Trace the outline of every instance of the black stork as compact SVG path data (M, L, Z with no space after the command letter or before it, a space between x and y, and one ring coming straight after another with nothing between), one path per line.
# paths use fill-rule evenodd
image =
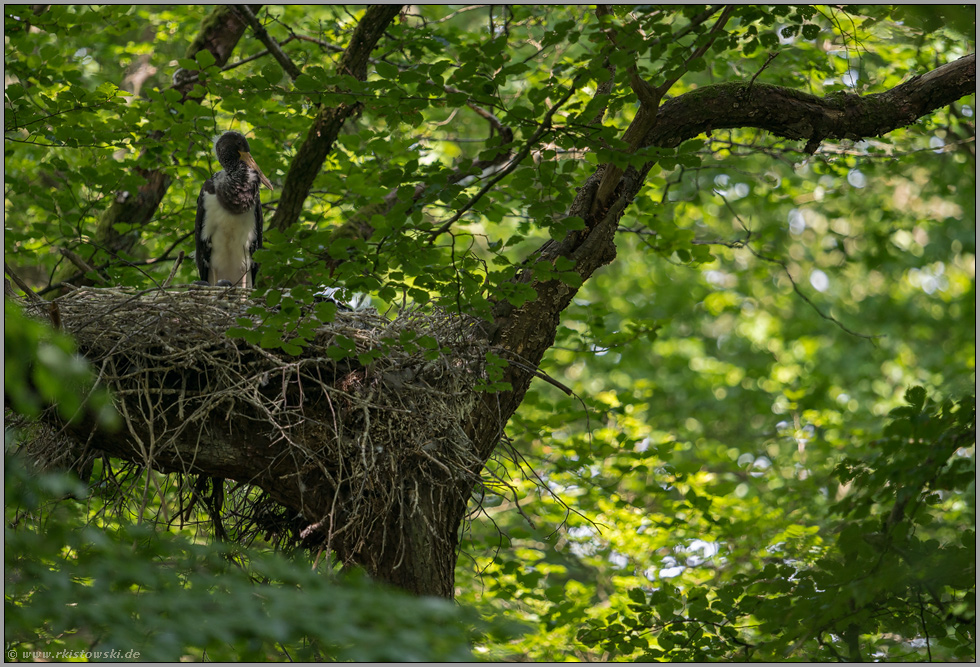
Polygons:
M202 188L198 199L195 226L195 258L201 281L210 285L233 286L253 288L259 266L252 259L255 250L262 247L263 218L259 194L260 183L272 189L272 184L262 172L250 154L248 141L242 134L228 130L215 141L214 148L222 170L206 181Z

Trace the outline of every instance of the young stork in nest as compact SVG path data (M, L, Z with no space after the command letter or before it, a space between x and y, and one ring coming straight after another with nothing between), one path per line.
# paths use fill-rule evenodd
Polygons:
M259 196L260 183L272 189L272 184L262 172L250 154L248 140L239 132L229 131L221 135L214 144L218 161L223 169L206 181L199 194L195 226L195 257L202 284L253 288L258 266L252 259L255 250L262 247L262 210Z

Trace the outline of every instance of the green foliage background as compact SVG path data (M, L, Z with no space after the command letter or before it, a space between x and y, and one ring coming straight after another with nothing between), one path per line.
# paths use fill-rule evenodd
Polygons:
M422 18L393 23L364 83L336 74L332 64L361 13L352 7L266 7L258 17L303 73L293 82L268 55L221 72L207 51L184 59L207 7L53 6L43 13L5 6L5 260L39 292L49 295L76 271L59 250L76 252L110 284L148 286L164 280L179 249L188 251L199 184L215 170L212 137L231 127L248 133L256 162L280 184L318 106L358 99L365 111L345 127L293 229L267 232L260 289L293 288L278 317L253 334L267 346L282 345L292 306L312 300L308 284L338 285L371 294L379 310L414 301L485 315L491 295L518 305L535 296L506 285L529 250L576 227L563 213L598 161L658 160L622 221L617 259L582 286L542 367L576 395L536 382L508 429L477 517L466 524L457 575L457 600L464 608L525 623L519 640L493 630L477 641L446 617L446 607L386 596L361 582L345 588L258 553L247 576L236 554L152 535L140 528L98 524L100 498L43 512L19 472L8 478L6 639L25 646L141 643L148 657L262 658L302 649L308 657L449 659L470 656L514 659L824 660L865 658L954 660L975 657L975 98L963 99L885 137L826 145L811 158L799 146L754 130L719 130L673 150L628 157L616 149L637 105L622 69L633 63L651 82L681 72L673 97L713 83L751 79L817 94L880 92L975 50L974 14L954 8L741 6L704 58L683 62L711 23L673 40L705 7L617 8L605 19L620 31L620 49L610 51L604 26L588 7L422 7ZM5 310L7 406L29 414L52 402L73 413L83 392L58 390L45 368L76 368L68 345ZM119 193L139 190L141 169L162 169L173 181L152 222L139 228L102 217ZM475 197L483 181L454 183L453 170L508 148L529 156L485 196ZM340 224L394 192L397 205L370 219L375 231L367 241L334 234ZM169 80L177 67L201 71L196 100L181 103ZM152 607L172 616L174 635L157 632L141 621ZM515 134L509 147L477 111L490 111ZM262 52L261 44L246 32L231 62ZM232 623L207 604L247 606L242 623ZM379 605L405 633L375 634ZM610 62L621 68L608 95L595 96ZM109 253L113 239L132 233L139 239L126 253ZM97 564L131 563L132 580ZM176 282L193 281L193 262L184 262ZM135 95L133 73L154 68ZM466 215L445 231L444 222L466 206ZM187 608L164 610L191 591ZM602 127L588 124L606 104ZM347 260L329 272L324 257Z

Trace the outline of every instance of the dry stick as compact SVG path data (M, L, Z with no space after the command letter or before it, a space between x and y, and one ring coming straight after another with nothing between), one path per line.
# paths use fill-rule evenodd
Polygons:
M501 353L507 353L516 357L513 361L509 362L540 379L563 391L566 395L573 396L574 394L573 390L547 374L538 368L528 363L523 362L517 355L510 350L496 346L493 351Z
M511 442L506 442L507 446L511 452L511 459L515 464L519 466L526 479L537 484L540 488L544 490L560 505L565 509L565 517L562 522L563 525L567 520L567 517L573 514L590 523L598 529L599 524L585 516L583 513L567 504L560 496L538 473L524 455L515 448ZM550 535L556 534L561 527L560 524ZM527 475L525 471L530 471L531 476Z
M748 93L755 81L758 77L779 54L779 52L770 52L766 61L762 66L755 74L751 79L748 85L746 90L746 94Z
M496 130L502 134L506 134L509 130L499 119L496 115L478 105L470 99L466 104L472 110L490 123ZM443 88L446 92L454 94L466 94L454 86L444 84ZM427 82L436 85L431 79Z
M231 63L227 64L220 69L221 72L225 72L266 56L271 52L267 49L256 54ZM167 89L175 89L200 81L200 73L194 73L181 80L180 84L173 84ZM292 35L282 41L277 43L280 47L296 39L304 39L304 36Z
M290 31L290 38L279 43L281 45L292 39L296 39L316 44L327 50L336 52L337 53L343 53L344 48L334 44L328 43L310 36L295 33L288 26L284 26Z
M458 14L469 11L486 8L486 5L469 5L454 11L446 16L427 22L435 25L447 21L453 18Z
M96 266L91 270L100 271L113 266L120 265L135 268L141 266L152 266L158 263L172 259L169 255L177 246L194 234L193 229L174 241L159 257L137 261L124 260L108 261ZM78 289L71 282L77 279L84 278L86 272L82 271L73 275L60 282L49 285L39 292L43 294L66 287L73 289ZM91 244L98 248L98 245Z
M513 494L514 502L514 507L517 511L519 515L525 519L532 530L537 530L536 526L534 522L525 512L520 503L519 494L517 488L504 479L488 469L487 470L490 476L498 482ZM485 508L483 513L487 513Z
M34 302L39 302L43 300L21 279L5 261L4 264L4 270L21 290Z

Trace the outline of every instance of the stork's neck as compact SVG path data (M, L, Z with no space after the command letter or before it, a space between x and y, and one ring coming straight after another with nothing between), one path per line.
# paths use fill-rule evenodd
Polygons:
M243 162L239 162L229 169L227 168L215 175L215 190L220 204L226 209L234 213L243 213L254 208L259 201L260 182L257 173Z

